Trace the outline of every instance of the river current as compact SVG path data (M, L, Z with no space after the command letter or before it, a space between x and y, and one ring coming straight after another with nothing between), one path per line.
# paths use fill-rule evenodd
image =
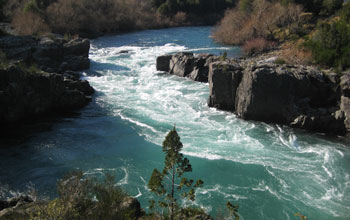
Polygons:
M147 189L147 183L154 168L162 169L164 156L161 150L161 144L166 134L175 125L184 145L183 152L190 160L193 170L191 177L204 180L204 187L197 190L195 205L199 205L215 216L223 215L227 201L240 205L239 212L243 220L268 219L285 220L299 218L294 216L298 211L312 220L350 219L350 148L347 142L301 131L282 126L241 120L233 114L207 107L207 100L209 93L208 84L197 82L155 71L156 56L183 51L191 51L195 53L212 53L218 55L227 52L229 56L234 57L240 54L239 48L225 46L214 43L210 36L211 27L184 27L158 30L150 30L112 36L106 36L93 40L90 52L91 68L83 74L96 91L92 103L80 111L80 115L66 118L54 124L50 130L33 134L25 143L15 144L7 148L0 148L0 195L7 190L23 191L30 182L41 194L51 196L55 194L55 181L71 169L81 169L85 175L102 176L106 171L116 176L116 184L126 190L129 194L138 198L145 209L148 205L148 201L152 196Z

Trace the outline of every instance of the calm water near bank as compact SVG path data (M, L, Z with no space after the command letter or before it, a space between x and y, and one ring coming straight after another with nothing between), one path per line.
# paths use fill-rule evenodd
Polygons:
M208 85L173 76L156 71L155 65L156 57L163 54L184 51L192 51L196 53L207 53L222 54L226 51L230 57L238 56L241 51L237 48L215 44L210 37L210 27L187 27L158 30L150 30L115 36L108 36L92 41L92 47L90 51L91 69L85 73L85 77L96 90L94 101L81 111L80 115L64 119L54 124L50 130L34 134L23 144L12 144L10 148L0 148L0 193L8 189L24 191L29 182L33 183L40 193L49 196L54 195L56 180L68 171L74 169L80 169L87 175L101 176L105 171L116 175L116 183L141 201L143 207L147 207L151 195L145 187L154 167L161 168L163 164L163 154L160 146L166 134L175 123L184 145L184 152L190 159L193 169L193 177L204 179L204 187L198 190L196 203L215 215L222 213L227 200L240 205L239 212L244 220L267 219L299 219L293 214L300 211L311 220L350 219L350 145L344 141L324 137L284 127L240 120L235 115L207 107Z

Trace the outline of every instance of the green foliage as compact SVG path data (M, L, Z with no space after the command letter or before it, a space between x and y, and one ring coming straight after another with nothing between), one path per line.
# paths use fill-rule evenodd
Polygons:
M305 46L312 51L313 58L316 63L331 67L337 67L335 68L345 69L350 67L350 24L349 25L350 17L350 4L348 3L342 8L340 19L335 21L327 22L323 22L319 24L317 28L317 32L313 38L305 43Z
M302 5L307 12L312 12L316 14L320 14L327 15L335 13L335 12L341 8L344 1L342 0L287 0L290 3L296 3ZM286 0L282 0L285 1L287 1Z
M7 4L8 0L0 0L0 21L4 20L5 18L5 17L3 10L5 9L3 9L6 4Z
M227 201L226 206L230 213L231 214L229 215L234 217L234 220L240 220L240 215L239 217L238 210L239 206L237 205L233 205L232 203L228 202Z
M186 158L180 153L183 147L178 134L174 127L167 135L163 143L163 151L165 155L164 167L161 173L158 169L154 169L148 184L148 188L159 197L158 206L167 212L171 220L176 216L181 213L181 209L177 203L179 197L193 201L195 200L195 188L200 187L204 184L202 180L195 181L182 176L185 174L192 171L192 167L188 159ZM157 204L154 200L150 200L150 208L153 209Z
M255 1L249 0L240 0L239 5L239 9L244 12L247 13L251 13L253 9L253 2Z
M276 64L283 65L281 64L286 64L286 61L285 60L281 58L277 58L274 62Z
M127 194L120 189L114 186L114 177L107 175L103 182L96 179L90 178L84 178L82 172L78 171L70 174L58 182L57 188L59 197L47 203L46 205L36 206L34 211L30 215L31 220L53 219L58 220L74 220L93 219L91 220L103 219L107 220L112 219L136 219L140 213L135 209L122 206L128 198Z
M9 63L7 59L7 57L5 53L0 49L0 66L3 67L7 67Z
M227 52L225 51L221 57L220 55L220 60L225 61L227 57Z
M342 7L344 1L342 0L323 0L322 4L322 8L321 13L327 15L333 14Z
M24 7L24 12L27 12L38 13L36 14L40 13L39 5L38 4L37 0L31 0L29 1L28 1Z

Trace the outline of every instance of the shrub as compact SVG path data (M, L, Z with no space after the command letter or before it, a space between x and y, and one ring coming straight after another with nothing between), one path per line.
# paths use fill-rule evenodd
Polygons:
M50 30L49 26L48 26L43 18L37 14L30 11L26 11L28 12L17 12L14 17L12 21L12 24L15 29L20 33L18 34L26 35L30 35L49 32Z
M329 22L323 22L318 25L317 30L313 38L306 42L304 45L312 51L312 55L315 62L329 67L335 67L341 69L345 69L350 67L350 28L349 24L350 20L350 3L346 3L342 10L340 18Z
M243 46L243 50L245 54L250 56L253 55L272 49L276 44L263 38L257 38L250 40L246 41L244 45Z
M107 219L105 220L114 219L135 219L139 216L140 212L132 207L125 207L124 203L126 202L128 197L127 194L120 189L114 186L114 178L108 174L103 182L90 178L84 178L81 172L78 171L66 176L66 177L58 182L58 193L59 197L47 203L46 205L36 206L34 212L30 213L31 220L51 219L62 220L71 219L69 220L88 219Z
M303 46L304 42L303 40L299 40L298 42L291 42L285 43L282 47L280 57L282 59L287 63L290 64L303 65L307 65L311 64L312 60L312 56L311 51Z
M241 10L240 7L227 11L225 15L213 32L213 36L216 41L227 44L233 44L240 45L249 40L256 38L263 38L271 40L274 38L273 33L274 29L291 25L299 20L299 15L302 11L301 7L294 4L289 4L285 7L279 3L272 3L266 0L256 0L252 2L252 9L251 14Z
M282 65L287 63L286 62L285 60L281 58L277 58L274 62L276 64Z
M184 12L177 12L177 13L174 17L173 19L176 24L179 25L185 24L185 23L187 19L187 14Z

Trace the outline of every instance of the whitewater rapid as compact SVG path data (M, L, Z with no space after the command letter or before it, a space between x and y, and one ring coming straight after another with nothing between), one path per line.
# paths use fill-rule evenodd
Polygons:
M86 77L101 96L96 99L97 103L110 110L110 114L134 124L135 130L148 141L160 145L169 130L175 123L185 147L183 151L185 155L211 160L226 160L245 166L254 165L265 171L269 180L260 180L252 187L230 185L224 188L219 184L197 191L203 198L208 197L208 193L214 191L225 198L248 199L250 191L258 191L267 192L278 200L289 201L298 201L303 211L303 205L326 212L335 218L346 219L350 216L350 197L349 152L345 143L337 142L315 135L300 131L295 131L287 127L255 122L249 122L238 119L234 114L207 107L208 89L208 84L193 82L188 79L157 72L155 67L156 57L161 55L183 51L190 51L198 53L215 51L219 53L230 48L220 46L204 45L200 48L194 48L189 45L173 42L157 44L147 42L143 44L111 46L102 39L92 43L90 57L93 62L91 69L97 75ZM113 41L118 42L118 37L106 39L106 42Z
M227 52L229 56L234 57L240 55L240 49L216 44L210 37L211 27L184 27L159 30L149 30L113 36L105 36L92 41L90 53L91 69L84 72L84 76L96 90L93 101L76 115L62 119L50 125L50 129L33 134L23 143L16 143L6 148L0 148L0 200L6 194L26 190L27 185L32 183L39 194L52 198L57 196L55 189L57 180L72 170L82 170L86 176L103 177L105 172L115 176L115 183L140 201L143 208L147 210L148 200L154 196L147 188L147 183L154 168L162 168L164 164L164 155L161 148L162 141L167 133L175 124L184 146L183 152L190 160L193 170L189 177L204 180L204 186L196 191L196 200L194 204L201 206L215 216L225 215L225 205L227 201L239 205L239 212L243 220L278 220L299 219L293 215L298 211L312 220L350 220L350 152L349 143L339 138L331 138L282 126L238 119L234 114L207 107L207 99L209 95L208 83L201 83L156 71L156 57L164 54L190 50L195 53L213 53L217 55Z

